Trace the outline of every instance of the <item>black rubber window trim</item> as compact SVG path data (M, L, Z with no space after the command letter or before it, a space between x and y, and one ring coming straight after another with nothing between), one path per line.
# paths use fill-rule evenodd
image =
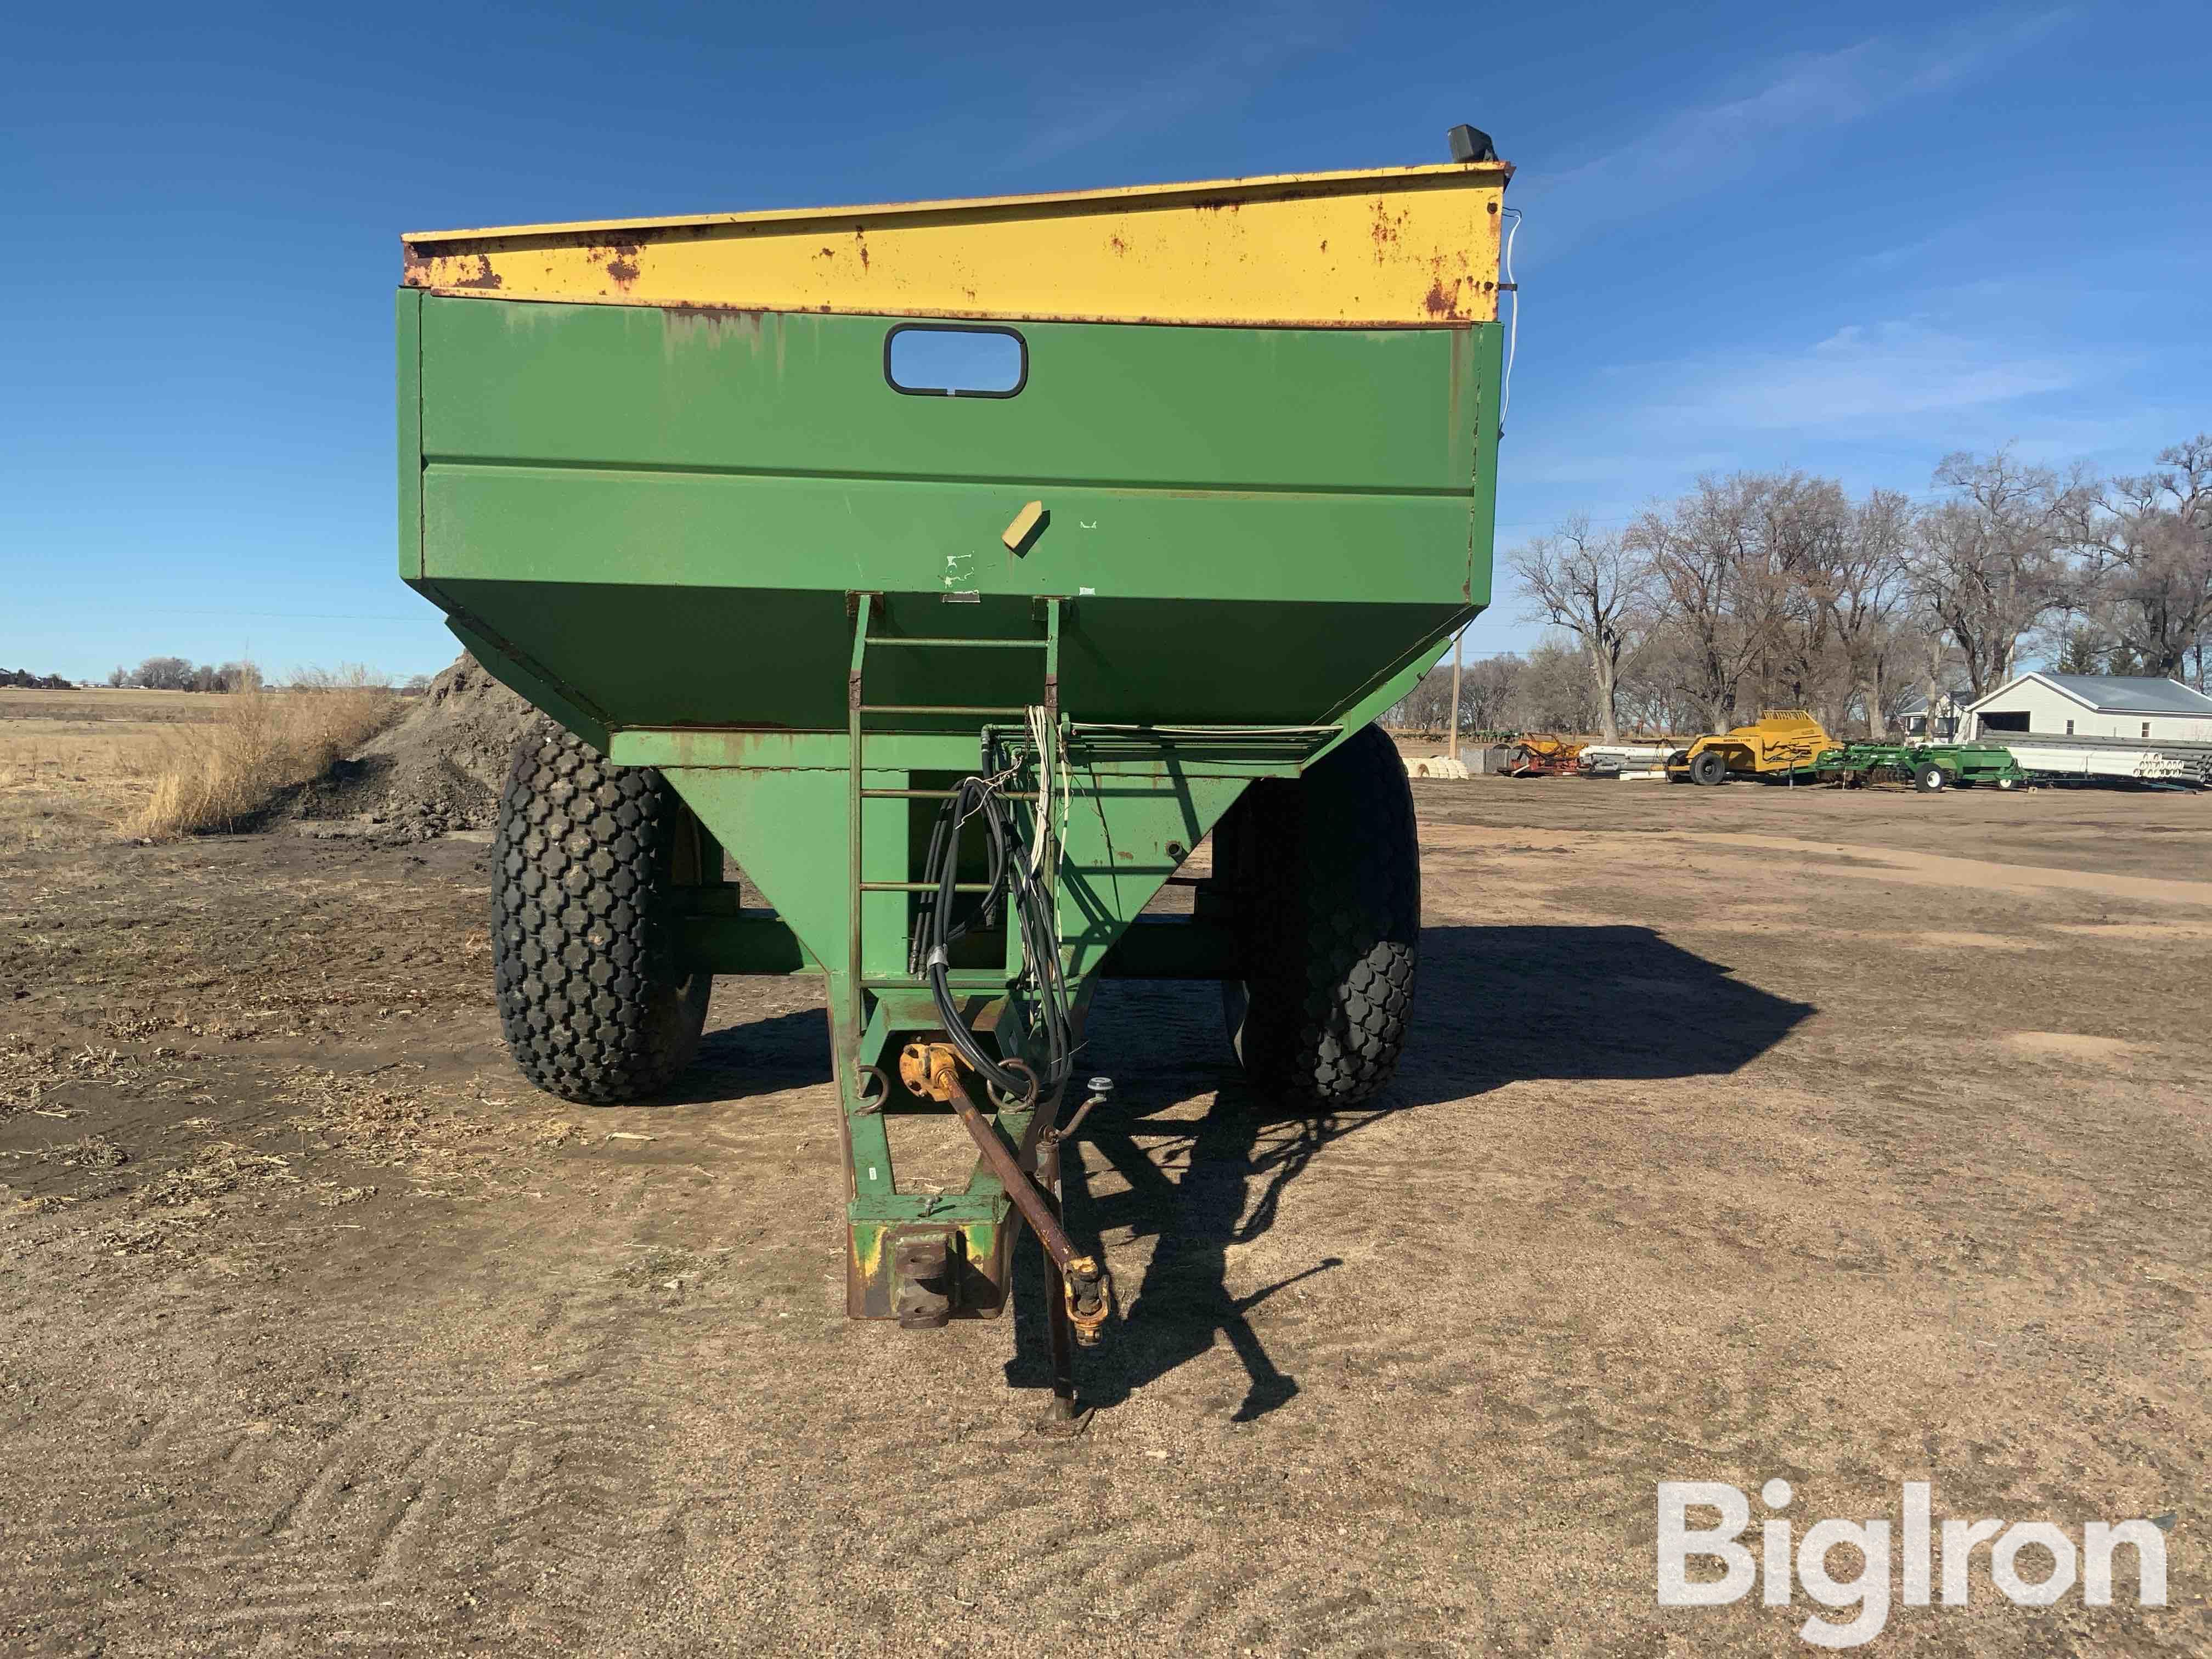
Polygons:
M901 323L886 331L883 356L884 376L887 386L902 395L934 398L985 398L1005 399L1018 396L1025 387L1030 375L1030 356L1026 337L1017 328L1001 325L976 325L948 322L943 323ZM1003 392L906 386L896 381L891 372L892 343L899 334L911 331L930 331L972 334L998 334L1014 338L1020 349L1020 374L1014 386Z

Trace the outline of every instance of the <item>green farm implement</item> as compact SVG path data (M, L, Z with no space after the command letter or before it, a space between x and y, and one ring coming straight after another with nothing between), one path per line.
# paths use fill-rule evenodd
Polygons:
M1073 1414L1070 1347L1111 1324L1112 1281L1060 1222L1058 1148L1111 1091L1075 1064L1091 996L1109 977L1218 981L1236 1050L1257 1093L1315 1114L1366 1101L1388 1080L1404 1039L1419 921L1418 858L1403 766L1370 720L1400 698L1488 598L1503 340L1497 313L1504 166L1460 132L1453 164L1021 198L409 234L398 306L400 571L485 666L550 718L514 757L495 842L493 948L503 1029L526 1075L570 1100L617 1104L667 1089L697 1048L713 975L810 975L824 988L846 1161L848 1313L920 1328L1002 1311L1022 1224L1048 1256L1058 1421ZM886 1119L933 1114L978 1155L964 1191L923 1192L896 1179ZM1140 915L1170 880L1197 889L1183 915ZM1211 874L1178 874L1210 833ZM747 907L732 864L768 902Z
M1852 744L1823 752L1811 768L1816 780L1852 788L1886 782L1907 783L1922 793L1936 793L1947 788L1986 785L2005 791L2020 787L2027 776L2008 749L1994 744L1900 744L1868 742Z

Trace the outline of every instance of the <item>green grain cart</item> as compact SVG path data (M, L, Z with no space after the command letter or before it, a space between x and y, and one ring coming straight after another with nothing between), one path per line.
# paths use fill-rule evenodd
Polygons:
M1050 1258L1058 1416L1069 1415L1068 1339L1095 1339L1112 1304L1103 1265L1075 1251L1056 1218L1057 1158L1085 1008L1103 977L1218 980L1241 1062L1260 1091L1317 1113L1367 1100L1389 1077L1404 1037L1419 921L1418 854L1403 768L1372 721L1488 600L1503 343L1497 314L1504 167L1483 143L1449 164L1006 198L409 234L398 309L401 572L486 667L551 718L517 753L500 809L492 931L499 1009L517 1063L536 1085L580 1103L620 1103L665 1089L696 1052L712 975L812 975L825 986L847 1159L848 1312L921 1328L1001 1310L1019 1216ZM976 1173L959 1194L901 1190L884 1118L949 1112L976 1140ZM1139 917L1209 832L1215 856L1186 916ZM744 907L726 854L773 908Z

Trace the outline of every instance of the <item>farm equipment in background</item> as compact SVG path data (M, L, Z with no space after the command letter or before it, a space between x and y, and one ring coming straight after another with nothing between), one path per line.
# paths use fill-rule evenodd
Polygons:
M1578 769L1585 776L1598 777L1645 776L1661 774L1675 749L1672 742L1625 740L1611 743L1601 741L1583 744L1578 757Z
M1990 744L1918 744L1866 742L1849 744L1820 756L1813 767L1817 781L1850 788L1889 783L1911 787L1922 793L1937 793L1947 788L1987 785L2003 791L2019 787L2028 777L2008 749Z
M617 1105L666 1091L698 1050L713 975L813 975L826 1000L844 1166L847 1313L922 1329L1004 1310L1022 1225L1043 1246L1056 1424L1074 1419L1070 1342L1097 1340L1115 1306L1111 1280L1060 1221L1060 1148L1111 1086L1076 1067L1092 992L1107 977L1218 981L1234 1051L1267 1109L1322 1115L1367 1101L1389 1080L1405 1039L1419 931L1419 853L1404 765L1372 720L1401 699L1489 598L1504 334L1497 313L1504 165L1468 129L1449 164L954 202L410 234L398 301L400 570L487 670L550 717L515 753L492 857L495 997L511 1054L531 1081L571 1101ZM886 1120L922 1118L979 1156L963 1191L899 1183ZM1214 861L1188 916L1139 915L1210 832ZM774 908L744 906L732 862Z
M1517 777L1565 775L1577 772L1584 744L1560 737L1547 735L1528 735L1516 738L1506 746L1504 773Z
M1768 781L1809 781L1819 757L1841 746L1807 710L1765 712L1759 720L1722 733L1704 735L1668 759L1668 781L1716 786L1733 777L1749 777Z
M2037 784L2124 788L2178 789L2212 789L2212 745L2191 742L2075 736L2008 734L2007 740L2015 760Z

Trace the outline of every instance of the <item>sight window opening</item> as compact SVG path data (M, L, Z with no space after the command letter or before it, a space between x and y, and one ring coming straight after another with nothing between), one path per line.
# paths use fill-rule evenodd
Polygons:
M1028 370L1026 341L1016 330L1000 328L968 328L934 325L908 325L891 329L885 342L885 377L893 389L909 395L971 398L1012 398L1025 386Z

